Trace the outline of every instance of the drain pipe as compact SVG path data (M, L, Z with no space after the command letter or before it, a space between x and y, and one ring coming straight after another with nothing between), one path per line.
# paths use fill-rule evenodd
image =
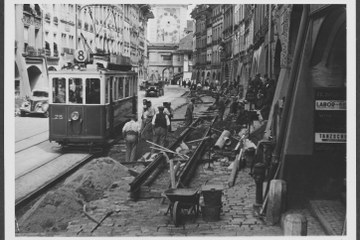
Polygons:
M288 129L288 122L289 114L290 110L293 100L290 96L294 96L295 87L296 83L296 79L298 75L298 71L300 60L301 55L306 35L306 32L308 24L309 5L304 3L301 20L299 28L299 33L297 37L294 54L292 66L289 79L289 85L288 89L284 108L283 112L283 116L280 127L279 131L279 136L272 158L272 162L280 164L275 174L274 179L283 179L284 175L285 164L284 149L283 150L285 135Z

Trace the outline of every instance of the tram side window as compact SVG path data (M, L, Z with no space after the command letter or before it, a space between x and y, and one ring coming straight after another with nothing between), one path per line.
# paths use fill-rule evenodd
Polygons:
M122 77L120 77L118 84L118 90L119 96L118 94L118 99L120 99L124 98L124 78Z
M86 81L86 104L100 104L100 79L96 78L87 78Z
M72 103L78 103L82 104L83 102L83 86L82 79L80 78L69 78L69 102Z
M53 78L53 102L56 103L65 103L66 98L65 83L65 78Z
M129 80L129 86L130 84L129 88L130 88L129 92L129 96L133 96L133 86L134 88L133 83L134 82L132 77L130 77Z
M130 83L129 78L125 78L125 98L128 97L129 97Z

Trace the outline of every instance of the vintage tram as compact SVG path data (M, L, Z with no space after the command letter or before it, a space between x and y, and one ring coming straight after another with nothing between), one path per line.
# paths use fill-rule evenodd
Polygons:
M107 144L114 134L117 129L121 127L131 114L137 114L137 73L133 71L127 71L123 69L106 68L101 65L93 64L83 68L71 69L66 69L49 73L51 92L49 98L49 140L54 141L64 146L73 145L85 145L90 146Z

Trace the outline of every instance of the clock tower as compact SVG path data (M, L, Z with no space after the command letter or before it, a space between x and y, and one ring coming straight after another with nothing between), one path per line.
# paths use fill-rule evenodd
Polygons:
M188 5L172 4L166 5L153 5L152 8L154 15L154 19L150 19L148 23L148 38L151 43L166 43L175 44L179 43L180 39L185 36L184 30L187 26L187 18L186 16Z

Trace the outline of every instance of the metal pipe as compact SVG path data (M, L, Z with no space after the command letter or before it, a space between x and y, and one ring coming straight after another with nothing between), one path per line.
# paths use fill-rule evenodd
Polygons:
M215 150L219 150L223 148L226 143L226 139L229 140L230 135L231 135L229 131L225 130L224 130L218 139L214 146L214 147Z

